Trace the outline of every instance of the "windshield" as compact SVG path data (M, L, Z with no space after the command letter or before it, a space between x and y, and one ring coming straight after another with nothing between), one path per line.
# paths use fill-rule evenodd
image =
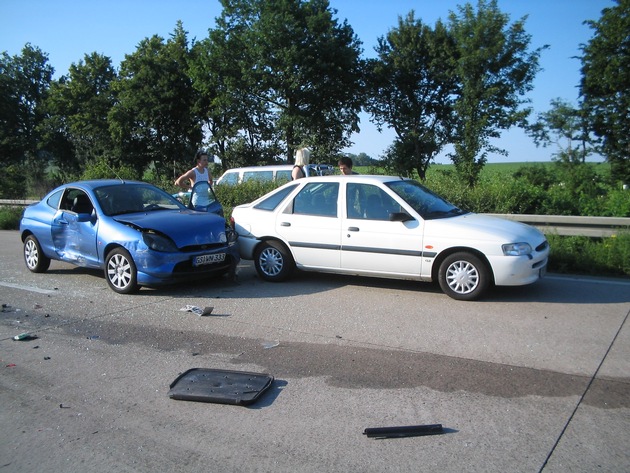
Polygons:
M460 209L442 198L414 180L399 180L385 183L389 188L403 199L424 219L431 219L451 217L464 214L469 212Z
M97 188L94 192L101 208L106 216L115 216L129 213L144 212L176 209L181 211L186 207L169 194L153 186L145 184L133 184L127 183Z

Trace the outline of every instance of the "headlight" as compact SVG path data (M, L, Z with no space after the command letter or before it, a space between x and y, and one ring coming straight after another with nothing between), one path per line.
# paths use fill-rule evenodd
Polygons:
M155 251L164 252L174 252L178 251L176 245L168 238L164 236L153 233L143 233L143 240L146 245L151 249Z
M231 227L226 225L226 227L225 234L222 234L222 242L226 240L229 245L233 245L236 241L238 237L238 235L236 231ZM225 240L223 240L223 237L225 237Z
M532 247L527 243L522 242L516 243L506 244L502 245L503 254L506 256L517 256L528 255L532 253Z

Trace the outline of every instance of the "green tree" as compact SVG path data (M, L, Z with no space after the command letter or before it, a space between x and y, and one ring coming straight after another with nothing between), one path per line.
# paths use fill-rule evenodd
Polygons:
M43 126L46 144L52 155L52 159L63 175L78 174L88 163L101 157L109 156L113 146L109 129L108 115L115 102L111 86L116 79L116 72L111 63L111 58L95 53L86 54L82 60L70 66L69 74L52 83L46 105L49 115Z
M569 102L558 98L551 101L551 109L538 115L537 121L528 128L529 134L534 138L534 142L539 146L547 147L553 145L557 145L557 152L552 153L556 160L568 163L584 163L587 156L593 152L593 147L591 143L583 110L572 106Z
M386 36L379 38L376 50L378 57L368 63L368 96L366 110L371 113L379 131L385 123L396 132L396 141L386 152L386 165L399 175L411 176L414 170L423 181L430 163L451 137L453 111L452 104L457 85L453 72L454 44L444 25L438 20L433 30L416 19L412 10L405 18L399 17L397 28L390 30Z
M209 138L214 152L220 158L223 169L247 165L272 164L282 152L279 142L279 134L274 125L271 115L264 101L255 95L249 93L249 88L240 76L238 65L240 50L234 50L227 38L218 30L210 32L210 38L198 42L192 49L193 57L190 70L194 88L198 91L197 111Z
M451 12L449 16L449 30L456 42L456 73L461 89L454 106L457 118L454 148L451 158L461 178L470 186L474 186L490 152L502 154L507 153L491 143L491 139L499 138L502 130L506 130L516 125L524 126L532 109L520 107L530 101L522 98L532 87L532 82L539 69L539 55L546 46L529 51L531 36L525 32L525 17L509 25L509 16L500 11L496 0L479 0L476 11L470 4L458 7L458 13Z
M173 33L167 42L157 35L142 40L135 52L127 56L121 64L118 80L111 85L118 99L108 118L120 162L131 163L139 174L152 162L167 164L174 163L173 175L185 168L191 166L195 150L202 145L202 126L195 113L196 95L188 70L190 55L187 36L180 21Z
M31 171L26 175L31 179L38 180L42 175L46 166L46 155L40 150L41 140L39 127L46 115L44 104L55 71L48 63L48 56L37 47L26 44L19 55L11 56L5 51L0 57L0 165L6 167L11 165L28 167ZM4 195L6 189L1 185L0 194Z
M345 21L341 24L333 17L337 10L330 9L328 0L222 0L223 10L212 38L222 36L226 39L224 47L230 50L232 67L226 67L227 75L223 79L258 106L264 105L264 113L259 113L260 117L271 120L273 127L281 132L287 158L291 159L295 148L304 145L311 146L315 156L330 156L348 145L350 133L358 130L358 113L361 107L359 90L362 73L359 42L350 26Z
M630 38L628 33L630 29L630 0L617 0L617 6L603 9L600 20L586 22L594 31L594 35L586 45L582 45L582 77L580 88L585 107L588 111L594 132L602 139L601 150L611 165L612 177L626 183L630 183Z

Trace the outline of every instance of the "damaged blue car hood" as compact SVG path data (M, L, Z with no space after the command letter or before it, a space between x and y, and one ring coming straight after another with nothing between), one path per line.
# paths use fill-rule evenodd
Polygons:
M141 231L151 230L169 236L179 248L192 245L213 244L225 241L225 219L214 214L206 212L198 212L190 210L161 210L157 211L121 215L114 217L117 222L131 226ZM203 228L207 228L207 232L199 232Z

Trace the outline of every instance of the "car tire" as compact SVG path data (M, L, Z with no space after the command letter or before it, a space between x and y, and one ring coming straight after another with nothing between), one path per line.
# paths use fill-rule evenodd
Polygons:
M51 260L43 253L41 246L35 236L29 235L24 241L24 258L27 268L34 273L43 273L49 268Z
M106 258L104 271L107 282L112 290L120 294L130 294L138 291L137 278L137 268L131 256L128 251L122 248L116 248L109 252Z
M260 277L267 281L278 282L285 280L291 273L295 266L291 253L288 250L283 244L275 241L267 241L261 243L256 250L254 260L256 269Z
M490 282L490 272L485 264L479 257L467 252L458 252L446 257L439 267L438 278L439 284L443 292L453 299L467 301L476 300L485 292Z

